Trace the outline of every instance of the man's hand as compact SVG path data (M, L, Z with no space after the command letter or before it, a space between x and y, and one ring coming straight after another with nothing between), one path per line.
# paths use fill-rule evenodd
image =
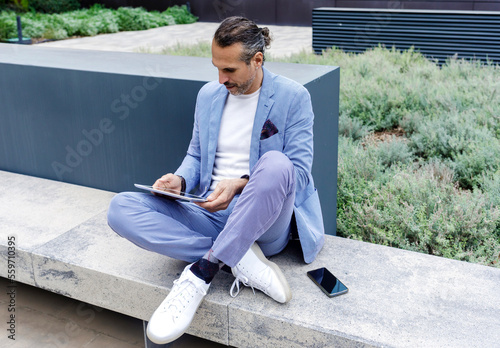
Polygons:
M200 203L196 203L196 204L210 212L215 212L227 209L235 195L240 194L248 182L248 179L227 179L219 182L215 189L207 198L208 202Z
M182 182L180 177L171 173L167 173L169 174L164 175L160 178L154 183L153 188L160 190L167 189L175 191L175 193L179 194L181 192Z

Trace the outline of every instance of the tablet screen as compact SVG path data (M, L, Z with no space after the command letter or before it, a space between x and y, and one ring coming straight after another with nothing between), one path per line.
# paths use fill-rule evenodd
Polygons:
M134 185L134 186L140 189L145 190L150 192L154 192L159 194L175 198L182 200L194 202L207 202L206 198L200 196L192 195L188 193L184 193L184 195L179 194L172 190L166 189L156 189L149 185L135 184Z

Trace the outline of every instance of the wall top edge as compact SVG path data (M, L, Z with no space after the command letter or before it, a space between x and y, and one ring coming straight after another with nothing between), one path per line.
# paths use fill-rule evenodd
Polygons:
M218 79L217 71L213 66L210 58L175 56L122 52L99 51L75 49L52 48L34 45L0 44L0 64L10 64L93 72L155 77L207 82ZM288 63L266 62L265 66L273 72L290 78L304 85L338 68L330 66L316 65L300 65L300 69L297 69L297 64Z

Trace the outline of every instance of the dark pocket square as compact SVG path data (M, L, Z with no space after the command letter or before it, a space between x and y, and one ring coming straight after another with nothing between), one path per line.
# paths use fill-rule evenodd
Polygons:
M264 124L264 125L261 131L260 140L263 140L268 138L277 133L278 133L278 130L274 124L268 119Z

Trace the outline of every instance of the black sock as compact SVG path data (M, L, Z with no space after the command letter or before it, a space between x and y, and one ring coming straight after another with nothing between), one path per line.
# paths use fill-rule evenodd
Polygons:
M221 270L230 274L232 274L232 270L231 267L228 266L224 264L221 268Z
M203 280L208 284L210 283L219 270L219 262L215 263L211 262L204 258L203 258L193 264L190 269L197 277Z

